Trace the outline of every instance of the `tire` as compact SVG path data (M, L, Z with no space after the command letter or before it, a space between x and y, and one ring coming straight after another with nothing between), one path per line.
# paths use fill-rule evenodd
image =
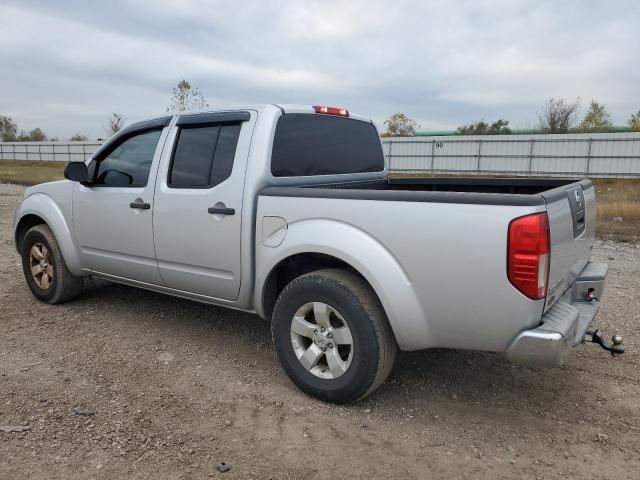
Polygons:
M56 304L76 299L82 292L83 280L79 277L73 276L68 269L57 241L49 227L44 224L34 226L28 230L22 243L22 258L23 272L28 286L35 297L48 304Z
M283 368L292 381L304 392L323 401L342 404L355 402L367 396L384 382L392 369L397 351L397 344L379 300L366 282L358 276L350 272L337 269L325 269L302 275L288 284L280 294L275 305L272 320L272 334L276 353Z

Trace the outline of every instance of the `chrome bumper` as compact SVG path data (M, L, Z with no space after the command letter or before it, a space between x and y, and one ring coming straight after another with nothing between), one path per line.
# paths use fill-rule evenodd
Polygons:
M541 320L541 325L534 329L523 331L513 340L506 352L507 357L511 362L532 366L555 367L561 365L565 355L572 347L582 343L585 333L597 314L600 304L598 300L602 295L608 268L607 264L601 263L588 263L576 280L572 288L565 293L543 316ZM597 299L589 301L589 297Z

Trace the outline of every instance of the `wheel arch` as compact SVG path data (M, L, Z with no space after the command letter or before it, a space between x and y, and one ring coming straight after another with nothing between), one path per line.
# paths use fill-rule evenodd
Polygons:
M25 235L29 229L36 225L45 224L50 228L58 243L68 269L74 276L81 276L83 274L77 251L71 230L62 212L56 203L49 196L42 194L35 194L29 196L24 200L16 217L15 230L14 230L16 250L22 254L22 244Z
M308 272L325 268L341 268L352 272L360 277L371 287L381 304L400 348L404 350L413 350L427 348L433 344L427 321L419 300L411 282L406 273L394 256L379 242L365 232L350 225L335 221L318 219L305 221L288 225L288 231L284 242L278 249L262 248L262 252L271 254L264 267L259 270L256 277L255 308L259 315L270 320L275 300L282 289L294 278ZM333 234L331 244L316 242L310 244L309 239L323 239L328 227Z
M272 314L274 305L279 294L292 280L307 273L328 268L335 268L352 272L365 281L370 288L373 288L363 275L353 267L342 259L322 253L314 252L304 252L291 255L279 261L270 271L265 281L262 291L262 306L265 318L270 319Z
M14 234L15 234L15 243L16 249L19 254L22 254L22 251L24 238L28 230L37 225L44 224L48 223L40 216L35 214L26 214L20 218L16 226Z

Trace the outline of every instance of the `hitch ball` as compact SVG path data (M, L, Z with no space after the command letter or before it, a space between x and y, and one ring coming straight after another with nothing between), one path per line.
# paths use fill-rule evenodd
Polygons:
M604 349L610 352L612 356L617 356L623 354L626 350L620 346L623 342L623 337L618 334L612 335L612 344L610 344L604 339L603 334L598 330L593 331L587 331L585 334L584 341L595 343L599 345Z

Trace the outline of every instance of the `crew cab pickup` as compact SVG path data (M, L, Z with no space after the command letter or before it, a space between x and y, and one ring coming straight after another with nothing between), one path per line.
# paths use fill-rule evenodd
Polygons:
M82 293L83 277L92 276L193 300L252 312L271 322L275 350L286 373L303 391L326 401L345 403L362 399L386 380L398 350L445 348L502 352L512 361L533 366L558 366L569 349L583 342L600 304L608 265L590 262L595 225L595 193L590 179L465 178L389 179L378 132L372 121L339 108L265 105L204 112L173 114L133 124L111 137L87 161L66 164L65 180L29 187L15 218L15 239L27 283L36 298L49 303L68 301Z

